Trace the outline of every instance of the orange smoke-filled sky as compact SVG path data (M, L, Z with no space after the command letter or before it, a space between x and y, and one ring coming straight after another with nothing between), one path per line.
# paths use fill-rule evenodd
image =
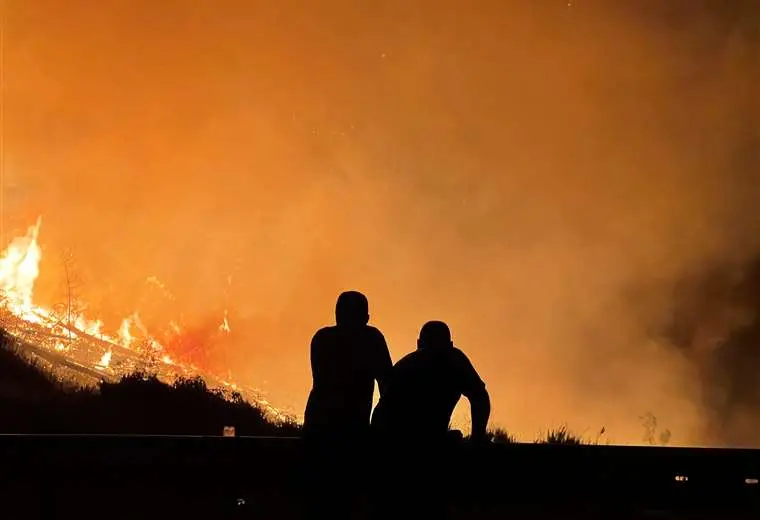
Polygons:
M629 295L639 287L664 284L713 261L747 258L760 251L760 222L752 208L760 194L753 144L758 137L758 17L752 1L734 3L731 11L712 1L398 1L100 0L3 0L5 56L3 82L6 233L21 231L42 213L43 263L38 298L51 303L60 296L63 251L74 256L78 291L107 325L136 310L158 323L181 315L188 324L218 318L228 309L235 340L211 354L217 366L268 390L274 403L301 411L309 387L308 342L315 329L331 321L335 296L350 287L369 295L373 322L386 333L395 360L413 347L418 327L429 318L450 322L457 344L468 352L493 393L494 421L527 436L563 421L580 430L607 427L614 441L638 442L643 434L638 417L651 410L681 442L701 442L698 391L692 368L666 345L652 341L647 328L668 312L668 290L657 291L644 303ZM174 298L158 297L145 281L151 275L163 282Z

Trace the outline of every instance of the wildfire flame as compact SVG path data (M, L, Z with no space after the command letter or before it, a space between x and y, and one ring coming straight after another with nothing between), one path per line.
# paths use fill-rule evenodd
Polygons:
M277 419L283 419L283 415L259 396L259 391L250 387L244 387L180 362L173 358L162 343L147 330L137 313L124 318L113 334L106 333L104 323L96 319L89 319L81 312L62 316L51 309L36 305L33 299L34 285L40 273L41 250L38 240L42 220L41 216L28 230L25 236L14 238L0 258L0 327L34 351L36 355L44 357L53 363L59 363L89 374L99 374L101 378L115 379L148 365L152 366L159 378L169 381L178 377L202 377L210 387L231 388L241 393L244 397L261 406ZM226 309L218 333L227 334L231 332ZM176 322L169 322L169 328L175 336L183 334L182 328ZM169 296L169 290L155 278L150 276L148 283L158 286Z
M133 341L133 338L130 331L131 322L129 318L122 319L122 323L119 329L119 337L122 344L126 347L130 347Z
M112 352L111 350L107 350L103 355L97 365L97 367L102 368L108 368L110 364L110 361L112 356Z
M14 239L0 260L0 289L5 299L5 304L14 314L27 320L34 321L36 317L33 312L34 308L32 298L34 284L39 274L39 264L41 257L41 251L37 243L37 239L42 218L38 218L36 224L30 227L26 236Z
M231 332L231 330L228 319L228 313L226 309L224 312L224 316L222 324L219 327L220 332L227 333L227 334Z

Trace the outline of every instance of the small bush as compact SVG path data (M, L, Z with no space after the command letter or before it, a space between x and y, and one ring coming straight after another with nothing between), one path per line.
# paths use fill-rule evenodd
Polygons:
M487 438L491 443L498 444L515 444L517 441L515 437L506 430L502 428L497 427L487 432Z
M570 431L566 424L552 430L549 430L539 438L536 442L546 444L577 445L588 444L582 437Z

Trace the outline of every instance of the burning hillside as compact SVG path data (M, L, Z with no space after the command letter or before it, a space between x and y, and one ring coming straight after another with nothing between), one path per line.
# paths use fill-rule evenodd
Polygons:
M149 331L137 313L124 318L118 327L109 328L101 321L85 315L81 305L77 305L69 299L66 305L54 308L48 308L35 304L33 298L34 284L40 272L39 268L42 252L38 242L41 223L39 218L25 236L15 238L0 257L0 327L16 339L26 353L46 363L56 372L86 384L117 380L123 376L137 372L156 374L159 379L170 382L179 377L202 377L209 387L238 392L247 400L267 411L275 418L282 418L282 414L261 397L261 392L254 388L238 385L226 378L221 378L204 368L204 351L212 344L221 340L232 332L226 313L212 325L206 324L193 328L184 328L172 322L162 331Z

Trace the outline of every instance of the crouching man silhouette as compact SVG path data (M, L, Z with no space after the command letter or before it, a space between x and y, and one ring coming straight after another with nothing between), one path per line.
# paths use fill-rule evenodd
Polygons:
M476 442L485 439L490 412L490 399L485 384L466 355L453 345L449 328L443 321L429 321L420 330L417 350L405 356L393 366L384 391L372 417L372 430L381 438L392 440L420 440L427 443L446 440L451 437L449 426L454 409L463 395L470 401L472 425L471 439Z
M401 518L445 518L447 500L455 482L450 477L452 472L456 473L457 450L452 450L452 438L461 438L461 433L448 430L456 403L464 396L470 401L472 423L471 440L477 443L485 440L491 406L489 396L484 383L466 355L453 345L449 328L443 321L430 321L423 326L420 332L416 350L402 358L393 366L371 421L373 434L382 447L378 452L378 465L384 469L384 476L377 487L374 501L378 518L393 516Z

